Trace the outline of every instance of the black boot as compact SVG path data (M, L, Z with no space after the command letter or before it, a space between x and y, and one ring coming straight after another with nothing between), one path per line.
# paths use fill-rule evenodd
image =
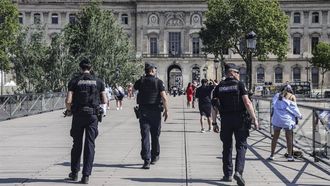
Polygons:
M68 178L64 179L66 180L73 181L77 181L78 179L78 173L71 172L70 174L69 172Z
M150 161L149 160L145 160L143 165L142 168L143 169L150 169Z
M155 156L157 157L153 157L151 160L150 164L155 165L153 164L157 164L155 163L159 160L159 156Z
M240 172L236 172L235 171L234 178L237 182L238 186L245 186L245 182L243 178L242 174L238 173Z
M84 174L81 180L81 183L84 184L88 184L89 180L89 176L86 176Z

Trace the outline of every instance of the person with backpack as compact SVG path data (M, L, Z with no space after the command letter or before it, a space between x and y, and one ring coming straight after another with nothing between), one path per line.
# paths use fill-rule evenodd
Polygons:
M72 125L70 133L73 139L73 144L71 152L71 171L68 180L74 181L78 181L78 173L80 170L80 162L83 145L83 135L85 132L85 137L84 148L82 177L80 182L84 184L88 184L92 170L95 152L95 140L98 135L98 118L97 116L101 114L100 104L105 104L107 101L104 82L91 74L91 62L87 59L83 59L79 64L81 69L81 73L78 77L74 77L68 84L68 91L66 99L66 105L67 111L73 113Z
M120 110L118 109L122 110L122 102L125 95L124 90L120 85L116 84L115 85L115 86L113 90L116 101L116 106L117 106L116 110Z

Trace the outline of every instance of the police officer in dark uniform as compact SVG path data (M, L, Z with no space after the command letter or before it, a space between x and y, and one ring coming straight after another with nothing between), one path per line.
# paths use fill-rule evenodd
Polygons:
M165 86L162 80L155 77L156 73L156 66L151 63L145 63L145 71L146 75L135 82L134 87L135 90L138 90L137 102L139 106L139 119L141 136L142 148L140 153L141 157L144 161L142 168L145 169L150 169L150 164L154 164L159 160L160 149L159 138L161 130L161 113L163 111L164 121L166 121L168 114L167 99L165 90ZM151 148L150 145L150 137L151 135Z
M248 97L248 93L243 82L239 81L239 69L236 65L232 64L226 64L225 67L226 75L226 79L220 82L213 92L213 98L218 99L219 103L219 109L221 121L221 126L220 137L223 143L223 170L224 176L221 181L232 181L233 168L232 159L232 136L234 133L236 144L236 153L237 151L235 166L235 171L234 178L239 186L246 184L243 178L243 173L245 161L245 155L247 147L247 138L249 135L249 131L250 125L248 124L246 116L247 111L251 118L250 124L253 122L257 130L259 125L255 115L252 103ZM213 127L215 132L219 132L219 129L214 119Z
M107 101L104 83L90 73L91 67L90 61L87 59L83 59L79 64L82 72L79 76L72 79L68 85L68 92L66 100L66 107L68 111L73 113L72 127L70 133L73 139L73 144L71 152L71 172L68 179L74 181L78 181L78 173L80 170L80 161L83 144L83 134L85 133L84 151L83 160L83 167L81 183L88 184L89 178L91 174L93 165L95 150L95 139L98 135L98 120L97 116L99 111L100 104L105 104Z

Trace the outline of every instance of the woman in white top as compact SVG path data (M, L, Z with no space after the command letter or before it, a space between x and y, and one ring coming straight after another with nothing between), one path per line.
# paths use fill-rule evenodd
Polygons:
M285 131L287 145L288 157L288 161L294 161L294 159L292 155L292 149L293 145L292 142L293 134L292 136L292 131L296 124L296 117L300 119L302 118L302 116L297 106L296 102L296 98L293 94L293 93L292 89L290 85L286 85L282 90L281 93L278 93L274 96L273 101L273 108L272 123L274 131L274 133L271 146L271 154L269 158L269 160L274 160L274 154L278 138L279 138L280 133L281 129L284 129Z

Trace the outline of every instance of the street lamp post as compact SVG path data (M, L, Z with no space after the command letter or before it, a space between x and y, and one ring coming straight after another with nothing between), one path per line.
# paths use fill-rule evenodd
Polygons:
M220 62L218 58L215 58L214 61L215 75L215 79L217 82L218 78L217 80L218 74L217 72L219 65Z
M248 61L247 66L247 72L246 81L248 84L248 91L251 92L252 90L252 54L256 48L256 42L257 36L255 32L252 31L246 35L247 49L247 57Z

